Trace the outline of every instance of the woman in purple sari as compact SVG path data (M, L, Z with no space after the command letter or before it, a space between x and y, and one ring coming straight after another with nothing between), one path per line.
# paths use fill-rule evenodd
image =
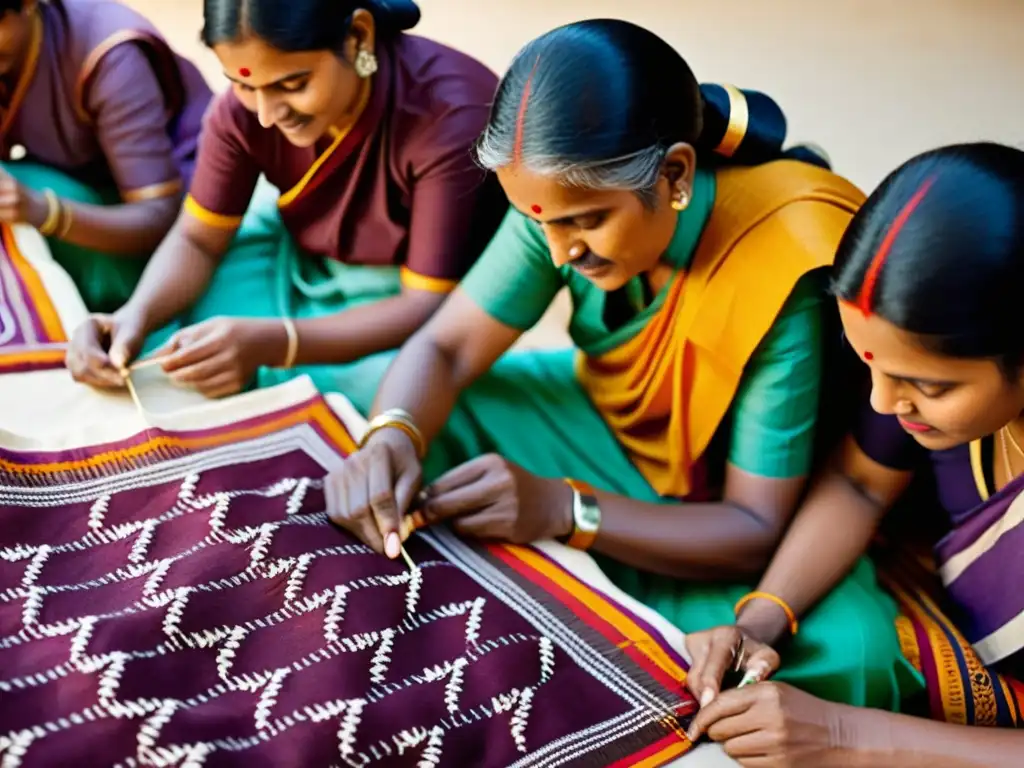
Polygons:
M1024 691L1024 391L1024 335L1021 331L1021 288L1024 284L1024 152L1000 145L981 143L946 147L917 156L888 177L851 222L835 260L834 285L847 341L871 372L870 406L832 465L814 485L756 591L738 604L736 623L687 637L693 661L689 684L703 704L690 736L709 735L745 766L1005 766L1022 764L1024 733L970 725L1022 726ZM778 644L868 549L882 518L907 491L916 474L942 509L942 536L933 550L942 589L931 590L923 579L907 578L918 566L915 556L880 562L880 572L904 613L892 629L926 689L923 700L936 722L904 714L848 707L823 701L785 685L761 681L785 662L785 648ZM930 523L920 503L907 508L917 532ZM748 673L738 687L721 690L729 670ZM844 631L863 632L854 615Z
M0 158L0 222L31 224L47 237L55 259L69 272L91 310L113 310L127 300L149 256L170 229L191 179L202 118L213 95L193 64L174 53L152 25L136 12L112 0L0 0Z

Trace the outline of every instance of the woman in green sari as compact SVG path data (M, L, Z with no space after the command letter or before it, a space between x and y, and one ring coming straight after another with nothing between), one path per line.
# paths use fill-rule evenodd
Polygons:
M328 513L375 550L396 558L403 538L420 525L450 524L464 536L522 543L554 538L591 552L612 581L690 633L729 621L773 551L804 489L814 453L826 336L822 274L863 196L854 186L824 169L783 156L783 114L767 96L719 86L699 86L681 56L651 32L622 21L594 20L561 27L526 46L503 79L477 154L482 165L495 170L513 206L494 241L438 314L404 346L381 386L363 446L327 482ZM894 709L913 679L891 632L896 606L878 587L870 562L863 560L802 624L783 676L831 700ZM565 286L573 299L570 329L576 350L503 355ZM844 629L853 614L876 632L848 633Z

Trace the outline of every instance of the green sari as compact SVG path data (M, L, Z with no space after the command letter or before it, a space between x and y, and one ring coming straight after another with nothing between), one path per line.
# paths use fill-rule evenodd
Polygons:
M635 466L582 387L575 372L575 350L511 352L462 394L446 427L433 443L424 466L428 480L475 456L493 451L539 476L574 478L611 493L645 502L674 503L658 494ZM821 372L823 275L811 273L799 281L774 324L746 368L717 443L727 445L727 461L750 474L782 478L806 475L811 463ZM920 690L920 679L903 658L893 627L898 608L878 585L871 562L863 558L850 575L801 622L800 632L785 649L785 663L776 678L833 701L896 710L904 698ZM644 307L640 285L625 287L637 313L618 328L610 331L604 323L606 295L568 267L554 267L538 225L512 211L492 243L461 285L461 290L491 316L506 325L525 330L538 321L557 291L568 286L574 309L569 331L579 348L594 355L624 342L644 327L661 307L668 286ZM696 583L650 574L598 555L596 559L615 584L690 633L733 622L735 602L756 587L754 583ZM681 215L665 261L679 269L687 269L714 203L714 176L698 173L690 208Z

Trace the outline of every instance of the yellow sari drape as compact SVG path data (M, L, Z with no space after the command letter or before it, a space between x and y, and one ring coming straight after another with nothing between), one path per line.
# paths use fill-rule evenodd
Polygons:
M840 238L865 196L853 184L823 169L794 161L778 161L755 167L723 169L717 175L715 204L688 270L677 272L659 311L636 337L605 354L581 359L578 374L583 387L636 466L656 491L664 496L684 497L691 492L690 468L702 454L727 413L747 363L774 322L798 280L808 272L831 264Z

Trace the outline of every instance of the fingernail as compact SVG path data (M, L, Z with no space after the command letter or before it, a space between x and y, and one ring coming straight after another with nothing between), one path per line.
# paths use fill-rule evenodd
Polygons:
M700 701L700 705L702 708L707 706L713 701L715 697L715 692L711 689L705 689L701 696Z
M424 489L417 494L416 498L419 503L425 503L429 498L428 490Z
M699 736L699 734L696 729L692 728L686 732L686 738L692 742L695 742Z
M387 556L392 559L399 557L401 548L400 536L395 531L387 535L385 550Z

